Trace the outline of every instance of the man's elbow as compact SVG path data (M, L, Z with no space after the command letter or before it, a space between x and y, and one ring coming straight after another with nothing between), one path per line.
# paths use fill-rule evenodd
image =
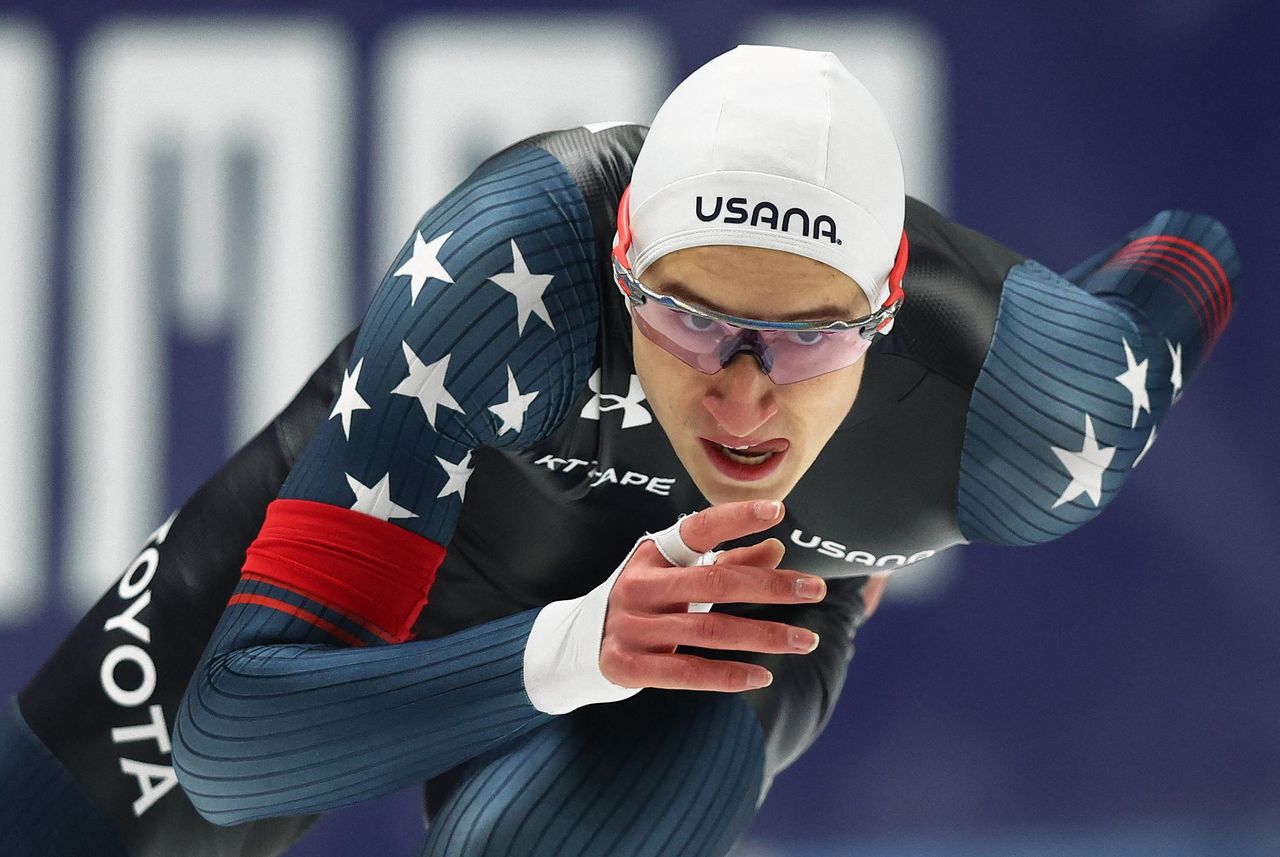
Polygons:
M189 699L184 699L179 708L174 724L171 743L172 763L179 785L196 811L206 820L218 826L231 826L260 817L242 803L245 796L236 792L236 786L249 779L232 775L226 768L234 762L219 750L219 742L216 735L200 725L197 718L192 713Z

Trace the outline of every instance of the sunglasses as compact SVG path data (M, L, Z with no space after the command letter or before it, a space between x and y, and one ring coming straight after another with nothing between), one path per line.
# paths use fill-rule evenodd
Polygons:
M691 367L707 374L717 374L740 352L752 353L767 376L776 384L795 383L851 366L863 357L876 339L888 333L906 296L900 284L907 264L908 241L904 230L889 278L890 294L880 309L862 318L845 321L768 321L735 316L692 305L672 296L659 294L646 287L633 275L628 258L631 241L628 186L619 204L616 241L612 253L612 266L617 285L628 300L636 325L645 337Z

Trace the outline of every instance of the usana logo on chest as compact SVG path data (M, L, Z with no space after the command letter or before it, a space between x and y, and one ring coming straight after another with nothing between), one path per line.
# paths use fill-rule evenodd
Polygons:
M936 550L923 550L910 555L900 554L886 554L880 557L863 550L847 548L844 544L815 535L807 538L800 529L793 529L790 536L791 542L800 547L815 550L822 555L849 563L855 563L878 569L892 569L915 563L933 556Z

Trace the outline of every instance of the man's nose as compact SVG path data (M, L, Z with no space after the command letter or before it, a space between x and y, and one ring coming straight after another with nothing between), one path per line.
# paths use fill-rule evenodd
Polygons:
M774 396L773 384L763 370L754 355L744 352L735 356L723 370L712 377L712 383L703 398L703 404L721 429L737 437L748 438L777 413L777 406Z

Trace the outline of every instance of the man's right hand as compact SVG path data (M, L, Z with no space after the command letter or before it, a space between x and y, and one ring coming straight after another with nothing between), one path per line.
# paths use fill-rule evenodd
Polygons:
M677 646L769 653L805 654L817 648L817 636L805 628L717 613L690 613L689 602L783 604L814 603L826 596L826 584L820 577L777 568L785 549L776 538L724 552L709 566L680 567L669 564L651 539L639 545L616 580L609 597L600 652L600 672L618 686L737 692L767 686L773 677L766 669L752 664L708 659L675 652ZM771 528L782 518L782 505L773 501L743 501L713 506L681 519L680 536L688 547L701 554L714 549L720 544Z

